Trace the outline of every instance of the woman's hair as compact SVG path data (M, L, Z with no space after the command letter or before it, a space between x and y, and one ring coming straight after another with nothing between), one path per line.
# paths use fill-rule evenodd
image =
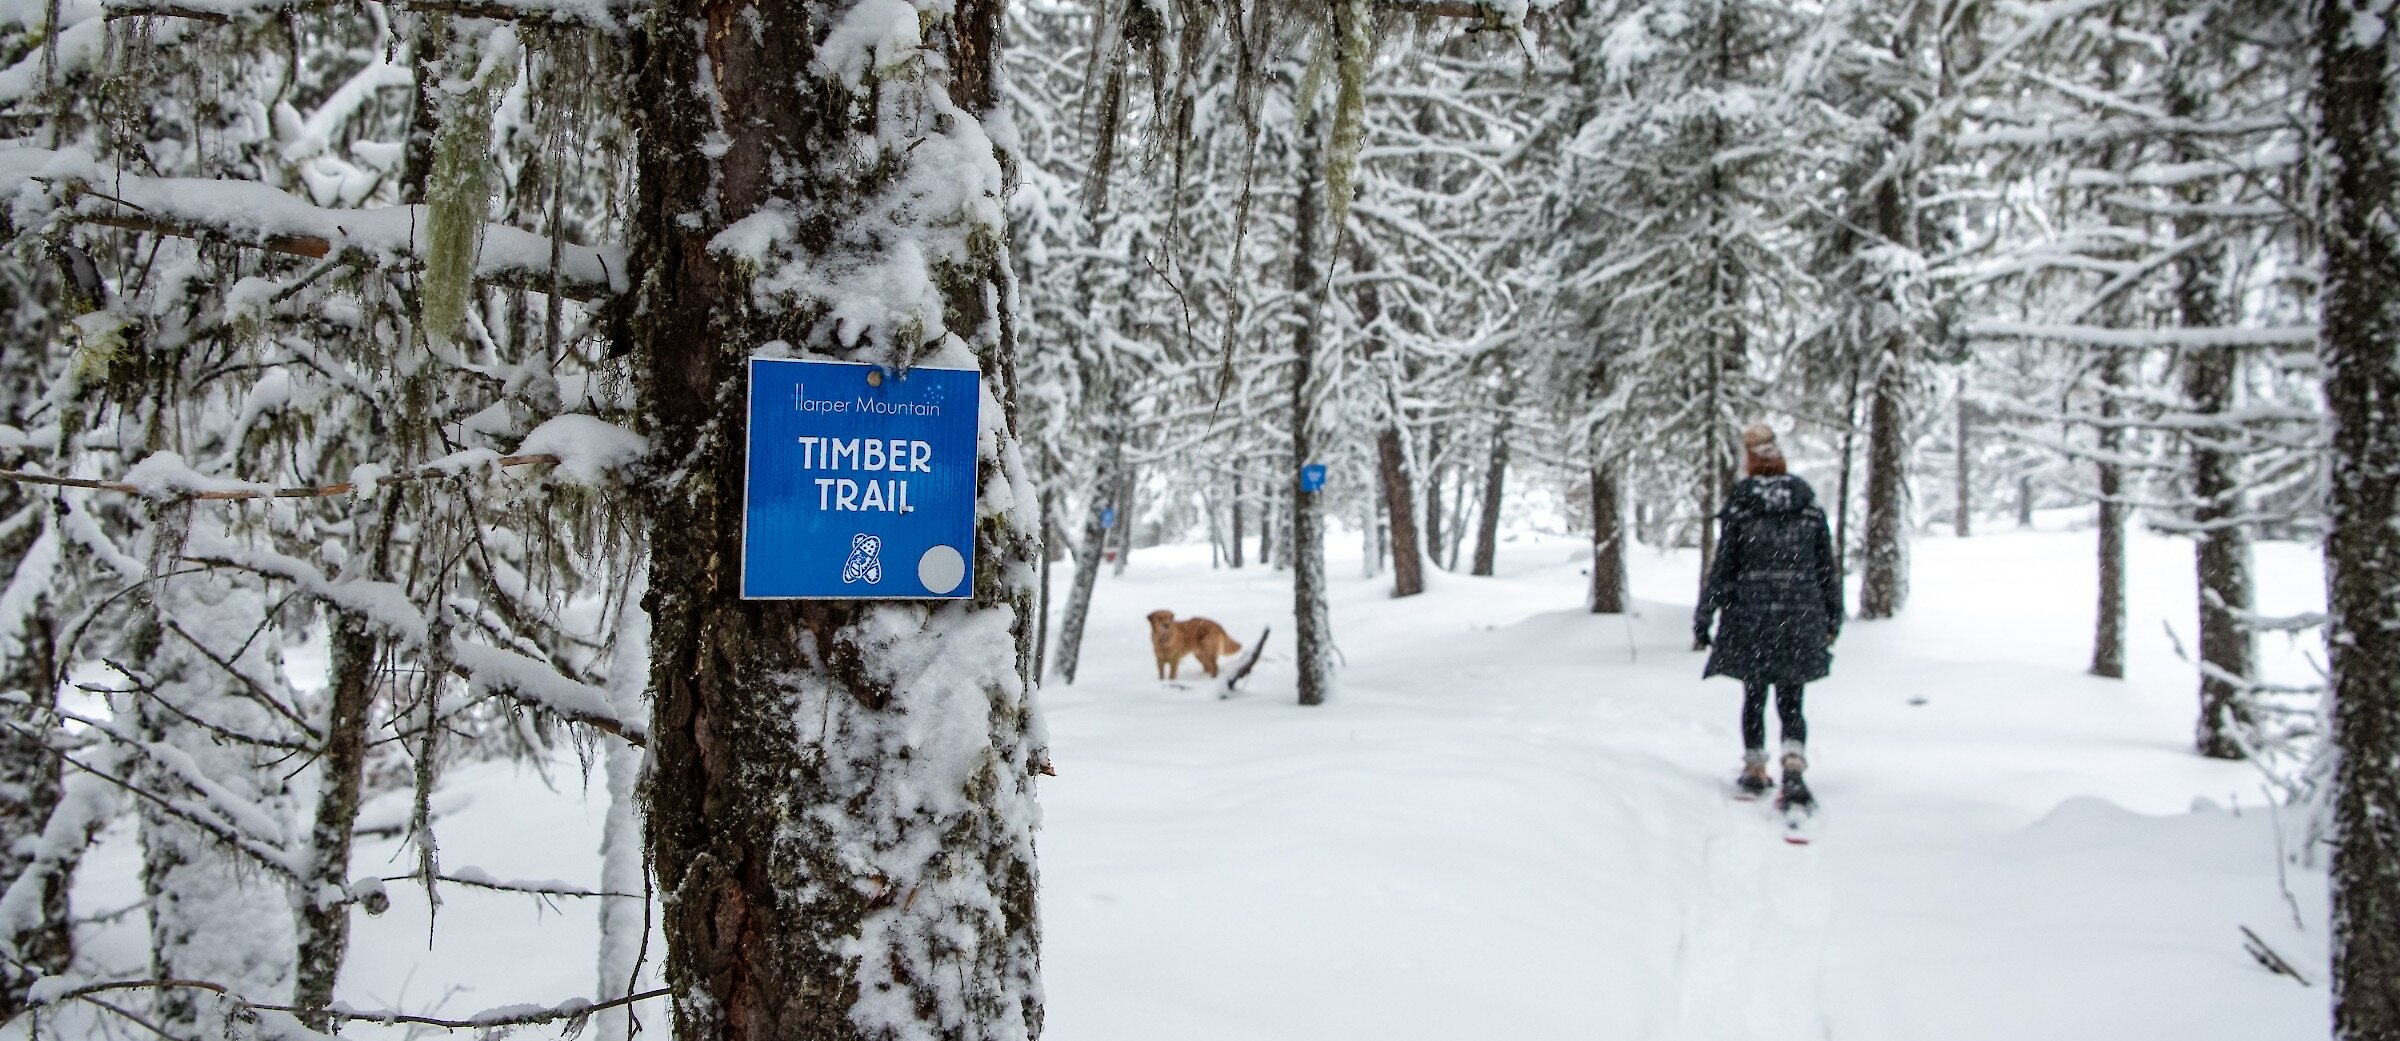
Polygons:
M1745 450L1745 466L1748 476L1781 476L1787 472L1786 461L1771 429L1763 424L1755 424L1744 430L1742 437Z

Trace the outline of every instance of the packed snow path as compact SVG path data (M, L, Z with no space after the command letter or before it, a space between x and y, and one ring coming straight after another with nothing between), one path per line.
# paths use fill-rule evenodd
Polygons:
M1314 710L1291 705L1287 574L1209 569L1204 548L1137 551L1127 577L1102 580L1080 683L1045 695L1060 774L1044 788L1045 943L1052 1041L1324 1038L1992 1039L2323 1037L2325 993L2261 971L2241 950L2238 925L2250 925L2305 967L2322 965L2322 876L2290 872L2306 929L2297 928L2276 881L2274 839L2254 771L2190 755L2191 672L2173 657L2161 620L2189 627L2189 549L2163 540L2136 545L2132 681L2087 678L2090 536L2044 533L1925 543L1918 552L1915 602L1901 621L1849 625L1830 680L1809 689L1815 789L1826 806L1815 846L1785 845L1772 810L1726 797L1738 756L1736 684L1698 679L1702 656L1688 650L1692 556L1637 552L1635 618L1595 617L1581 610L1583 548L1571 540L1520 540L1493 580L1438 574L1428 595L1391 602L1381 581L1338 580L1334 622L1346 663L1334 701ZM1141 616L1158 607L1217 619L1246 641L1273 623L1277 641L1242 695L1224 702L1188 672L1182 688L1152 681ZM2305 547L2261 546L2265 608L2306 607L2321 587ZM2280 641L2261 648L2272 662L2297 665Z
M2265 973L2241 951L2238 927L2249 925L2312 977L2324 966L2322 874L2290 871L2301 927L2281 893L2270 821L2249 766L2202 761L2188 751L2194 686L2160 624L2191 628L2189 545L2139 537L2132 542L2131 680L2087 678L2092 536L2056 531L1918 543L1913 603L1900 621L1848 624L1830 680L1809 688L1815 788L1826 806L1815 846L1786 846L1772 811L1725 795L1738 760L1736 684L1701 679L1687 624L1697 565L1691 554L1634 553L1636 617L1596 617L1582 610L1584 544L1529 536L1505 545L1493 580L1435 573L1430 593L1400 602L1336 554L1333 621L1346 662L1329 705L1293 705L1288 572L1210 569L1205 548L1138 550L1125 577L1102 576L1079 684L1043 693L1059 774L1043 781L1040 855L1049 1041L1551 1041L2027 1041L2250 1041L2326 1037L2326 991ZM422 891L396 884L387 915L359 919L339 998L353 1005L452 1014L592 994L597 937L592 901L553 902L452 887L430 932ZM607 788L566 754L547 771L489 762L454 768L435 801L444 865L502 876L595 883ZM1143 615L1161 607L1220 620L1245 644L1273 624L1268 653L1241 695L1221 702L1188 661L1182 686L1154 681ZM95 975L132 976L146 957L139 906L139 855L130 827L115 827L78 876L78 906L103 915L84 948ZM2321 575L2307 546L2258 546L2262 610L2296 612L2321 603ZM409 868L395 832L409 801L400 791L375 799L352 874L392 875ZM2297 648L2273 638L2261 657L2283 677L2302 674ZM664 1010L649 1001L641 1018L657 1038ZM409 1037L354 1024L346 1037Z

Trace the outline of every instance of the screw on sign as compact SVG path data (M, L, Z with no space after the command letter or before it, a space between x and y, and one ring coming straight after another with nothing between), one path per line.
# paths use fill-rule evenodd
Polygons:
M1327 468L1325 464L1307 464L1300 469L1300 491L1307 493L1313 493L1321 491L1327 479Z
M979 372L918 367L893 377L878 365L756 358L750 360L748 467L745 484L742 595L748 599L960 599L972 597L977 429L982 396Z

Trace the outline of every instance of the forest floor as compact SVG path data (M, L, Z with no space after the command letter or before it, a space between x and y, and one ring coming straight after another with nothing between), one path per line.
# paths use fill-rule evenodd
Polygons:
M2192 630L2189 544L2138 536L2132 544L2131 679L2114 683L2085 676L2093 591L2091 534L2050 530L1917 542L1913 601L1900 621L1848 624L1830 679L1808 690L1814 786L1826 806L1813 846L1787 846L1769 809L1725 797L1738 757L1736 683L1702 679L1688 635L1696 556L1639 549L1632 556L1636 614L1594 617L1582 608L1587 543L1525 534L1503 544L1497 578L1436 573L1427 595L1399 601L1336 550L1333 620L1344 662L1330 703L1308 710L1293 705L1288 573L1211 568L1206 546L1138 550L1125 577L1102 576L1079 684L1043 693L1058 773L1041 787L1044 974L1051 1041L1554 1039L1944 1041L2166 1037L2192 1041L2325 1036L2323 875L2296 866L2279 873L2276 830L2255 769L2192 754L2193 678L2161 626ZM422 894L396 889L390 913L358 924L346 1002L453 1013L590 994L596 930L589 901L541 906L524 897L451 890L430 930ZM567 757L546 773L495 762L455 770L438 804L444 862L503 876L595 880L605 786ZM1154 681L1142 615L1158 607L1219 620L1244 642L1273 626L1267 655L1241 693L1223 701L1188 661L1181 685ZM2257 548L2263 611L2304 611L2323 600L2313 547L2269 544ZM88 864L76 895L90 911L125 907L138 892L131 830L119 827ZM141 964L138 914L92 934L93 968ZM2309 975L2314 987L2266 972L2242 949L2245 925ZM357 872L404 873L395 838L362 844ZM2261 643L2271 671L2300 676L2308 644Z

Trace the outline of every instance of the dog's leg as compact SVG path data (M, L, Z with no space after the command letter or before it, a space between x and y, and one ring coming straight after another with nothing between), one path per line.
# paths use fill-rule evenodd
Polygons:
M1215 655L1207 653L1197 653L1196 655L1207 676L1213 679L1218 676L1218 669Z

